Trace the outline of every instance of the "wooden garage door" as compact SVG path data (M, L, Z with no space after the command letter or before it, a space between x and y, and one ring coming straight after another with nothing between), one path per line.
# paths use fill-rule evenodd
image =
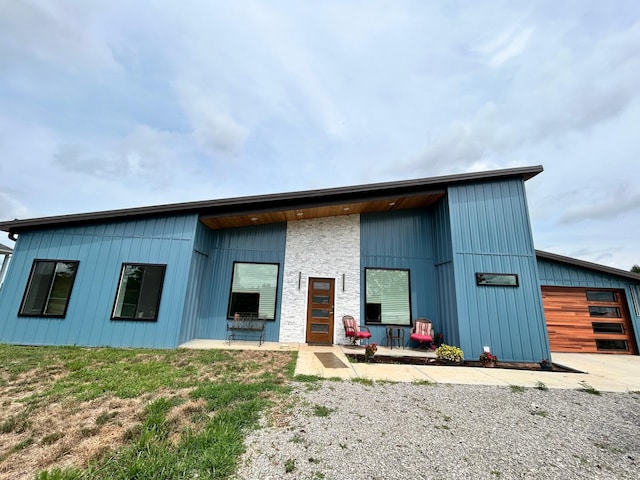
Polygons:
M543 302L551 350L553 352L602 353L635 354L637 351L625 302L624 291L609 289L591 289L542 286Z

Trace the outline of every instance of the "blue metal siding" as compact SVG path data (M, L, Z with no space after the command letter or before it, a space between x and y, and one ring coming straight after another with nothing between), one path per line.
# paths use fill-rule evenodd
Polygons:
M360 315L364 320L365 286L364 268L397 268L410 270L412 319L423 317L431 318L438 330L439 307L438 303L435 270L433 263L433 219L430 211L417 209L392 212L362 214L360 219L361 233L361 286L362 298ZM369 325L374 342L385 343L385 326Z
M540 284L544 286L607 288L623 289L625 292L626 302L636 341L636 345L640 346L640 316L633 305L631 289L635 289L636 297L640 297L640 288L639 283L625 278L598 272L578 267L544 259L538 259L537 263L539 272Z
M433 231L434 239L435 266L437 293L440 318L434 320L436 331L443 333L445 342L449 344L458 345L460 341L456 300L455 283L455 277L453 265L453 258L451 232L450 215L448 204L448 197L444 197L434 208L434 227Z
M205 281L209 266L210 230L198 221L196 230L187 290L182 323L179 340L180 344L196 338L197 336L203 300L207 295Z
M455 186L448 189L451 224L460 344L467 358L478 358L484 346L489 346L498 357L506 361L522 361L533 362L550 356L549 346L539 286L538 275L523 180L508 180ZM475 272L516 273L519 278L520 287L476 286Z
M268 341L279 341L280 313L282 294L282 287L286 238L286 223L273 224L223 230L209 231L209 261L203 280L201 310L197 330L197 338L222 339L226 338L226 322L234 261L244 262L275 263L279 264L279 274L275 321L267 321L264 338Z
M208 255L194 249L192 257L183 318L179 340L179 345L197 337L202 301L207 292L203 292L203 281L206 275L208 268Z
M121 222L72 228L26 232L18 237L10 272L0 295L0 342L40 345L66 345L173 348L177 346L197 217L193 214L128 222ZM18 317L21 299L25 291L33 259L51 259L80 260L65 319ZM130 262L167 264L158 318L156 322L110 320L122 264Z

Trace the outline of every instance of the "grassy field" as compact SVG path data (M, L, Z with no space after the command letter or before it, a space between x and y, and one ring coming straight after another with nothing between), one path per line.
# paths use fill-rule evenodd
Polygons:
M245 435L257 425L262 411L275 423L287 413L287 381L292 378L295 365L295 353L262 351L178 350L89 349L70 347L24 347L0 345L0 478L23 479L133 479L228 478L234 471L241 454Z

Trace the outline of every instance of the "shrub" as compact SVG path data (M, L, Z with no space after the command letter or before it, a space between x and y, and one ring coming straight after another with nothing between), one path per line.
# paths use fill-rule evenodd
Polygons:
M486 363L497 362L499 358L495 355L494 355L489 352L483 352L479 357L479 361L484 364Z
M464 355L462 350L458 347L442 344L436 349L435 353L437 358L443 360L454 362L462 362L464 359Z

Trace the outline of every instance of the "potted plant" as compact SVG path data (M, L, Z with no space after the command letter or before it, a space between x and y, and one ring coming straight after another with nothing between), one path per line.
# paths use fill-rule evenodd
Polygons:
M552 362L548 359L542 359L539 363L540 367L542 370L551 371L553 367Z
M444 363L449 363L460 364L464 359L464 355L462 350L458 347L441 344L435 351L436 356L438 360Z
M485 351L479 356L479 360L485 368L486 367L490 367L488 368L494 367L498 359L497 355L492 355L489 351Z
M377 345L376 343L372 343L365 346L365 362L369 362L372 357L373 359L373 357L377 351Z

